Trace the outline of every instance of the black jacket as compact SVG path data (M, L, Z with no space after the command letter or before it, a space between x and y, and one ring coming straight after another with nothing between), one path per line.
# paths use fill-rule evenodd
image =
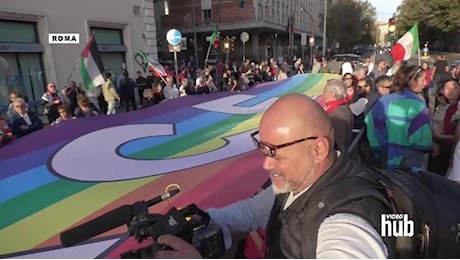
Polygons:
M281 211L289 194L283 194L276 197L267 228L267 245L266 258L316 258L317 238L319 227L323 220L331 215L339 213L349 213L362 217L367 220L378 230L380 221L380 214L388 211L385 205L371 197L362 197L361 194L346 196L344 194L353 194L353 190L358 186L371 189L374 189L359 178L347 178L366 170L363 166L351 160L346 154L342 154L328 171L303 194L298 198L284 211ZM389 241L391 247L392 241Z
M25 129L25 130L21 129L21 125L27 125L26 121L24 120L22 116L17 113L14 113L11 118L11 127L14 133L18 138L43 128L44 125L40 118L38 117L36 113L30 111L26 113L30 116L29 117L32 124L33 125L29 125L29 129Z

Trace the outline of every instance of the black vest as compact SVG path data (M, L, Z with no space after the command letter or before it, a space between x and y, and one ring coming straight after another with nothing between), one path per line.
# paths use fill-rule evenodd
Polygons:
M283 207L289 194L277 195L267 227L267 243L266 258L316 258L317 237L320 224L328 216L339 213L350 213L366 219L376 230L380 232L380 214L389 212L387 206L380 202L384 197L363 196L363 194L373 194L377 192L366 192L375 188L359 178L347 178L365 170L362 166L343 154L326 173L284 211ZM390 238L385 240L390 256L394 255L394 239ZM354 193L355 187L359 187L360 192Z

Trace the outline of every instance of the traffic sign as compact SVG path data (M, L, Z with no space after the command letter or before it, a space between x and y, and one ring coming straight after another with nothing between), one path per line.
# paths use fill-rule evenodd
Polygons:
M182 35L179 30L174 29L172 29L167 32L166 37L167 42L172 45L179 45L181 43L182 39Z
M242 43L246 43L249 39L249 34L247 32L243 31L240 35L240 39Z
M306 46L307 44L307 34L305 33L301 33L301 46Z

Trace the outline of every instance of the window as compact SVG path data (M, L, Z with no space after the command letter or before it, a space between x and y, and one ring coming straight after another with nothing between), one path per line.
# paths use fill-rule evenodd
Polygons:
M4 109L9 103L9 92L12 90L17 90L21 92L30 105L31 109L38 113L42 113L41 108L38 112L36 105L40 105L40 100L45 88L46 83L46 79L44 71L42 58L43 46L39 44L36 23L18 21L0 20L0 108Z
M4 106L9 104L9 92L12 90L19 90L28 102L31 102L40 100L43 93L46 82L44 78L44 73L40 55L40 53L0 53L0 66L3 74L0 78L0 106Z
M27 22L16 22L4 20L0 20L0 36L1 34L0 42L7 43L38 43L38 40L35 23Z
M203 21L206 25L207 24L211 23L211 9L206 9L202 10L203 12Z
M123 69L126 69L125 58L126 47L124 46L123 39L123 33L122 29L118 29L95 27L91 27L91 31L95 33L95 39L98 46L99 51L102 62L105 70L112 74L113 83L117 86L119 85L119 81L121 78L121 73Z
M263 5L260 3L258 3L258 7L257 12L258 10L257 19L258 20L260 21L263 20Z
M95 32L95 39L97 44L99 45L103 44L104 45L123 45L123 34L121 29L112 29L104 28L92 27L90 32Z
M104 68L106 71L111 73L112 75L112 79L113 83L117 86L119 86L119 82L122 78L122 71L125 67L125 54L121 52L112 52L110 53L100 53L100 55Z

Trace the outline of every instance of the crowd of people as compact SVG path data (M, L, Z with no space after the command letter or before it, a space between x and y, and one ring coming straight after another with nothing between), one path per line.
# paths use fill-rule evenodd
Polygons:
M396 61L390 69L382 59L374 64L369 60L360 65L345 61L341 71L341 78L327 81L320 96L314 100L304 94L291 94L280 98L263 114L257 131L251 133L251 139L264 157L262 167L268 172L272 185L254 197L217 209L208 209L211 218L223 228L228 248L229 233L265 231L260 238L263 242L250 257L344 258L384 258L394 256L394 245L389 245L366 217L347 213L349 208L329 212L326 218L318 219L304 212L306 208L317 206L309 204L322 189L327 190L330 183L340 181L348 176L374 168L413 170L426 169L460 183L460 104L460 67L450 70L442 54L431 70L426 62L421 67ZM139 70L136 79L131 79L127 71L123 71L121 80L113 82L111 73L106 73L106 82L97 88L84 91L73 82L61 92L57 91L55 84L49 83L42 99L45 113L51 126L79 117L116 114L117 108L123 107L128 111L152 106L166 100L188 95L199 95L225 91L243 91L258 83L285 79L292 75L306 73L301 58L291 66L277 63L273 58L259 63L245 61L241 66L220 64L207 66L201 73L182 66L178 79L171 76L159 78L152 73L144 78ZM44 124L36 113L30 110L19 92L11 91L11 103L6 116L0 117L1 143L20 137L43 128ZM156 256L160 258L189 258L202 257L195 248L177 237L165 235L158 238L158 243L169 246L170 250L160 250ZM314 58L312 73L328 72L326 59ZM357 145L358 159L350 156L348 149L358 134L364 132ZM364 200L360 205L346 205L369 208L376 205L372 200ZM312 227L316 236L307 241L302 236L303 232L311 232Z
M80 117L97 116L102 114L111 115L123 110L127 112L152 106L169 99L177 98L188 95L195 95L210 94L218 92L235 92L247 90L256 84L270 81L281 80L288 78L289 67L287 62L278 62L273 58L256 63L248 60L238 66L235 61L231 64L225 64L221 61L214 65L208 65L202 70L196 70L189 64L183 63L180 67L180 72L177 79L171 75L161 76L151 70L147 76L142 75L142 71L137 71L135 79L129 77L129 72L124 69L119 77L108 72L103 72L107 82L99 86L89 89L84 89L73 81L68 82L60 91L54 82L49 82L44 93L41 98L41 108L33 109L27 104L26 99L19 91L13 89L10 93L10 105L0 116L0 147L11 141L41 129L46 125L54 126L68 120L72 120ZM305 73L303 66L300 59L296 62L297 73ZM43 116L36 112L43 110Z
M409 173L420 168L427 168L437 174L445 176L447 169L453 163L451 180L460 183L460 145L457 140L460 136L459 78L446 67L428 72L427 66L410 66L398 63L389 74L383 61L378 62L376 74L364 67L351 71L343 72L342 79L329 80L325 85L321 97L315 100L301 94L292 94L281 97L265 112L260 121L258 130L251 134L253 142L264 158L262 166L269 174L271 186L252 197L221 208L208 209L211 219L222 226L226 247L231 246L231 234L248 233L243 256L249 258L373 258L422 257L424 253L420 248L428 244L413 243L398 247L394 239L381 234L380 226L375 225L381 214L391 211L374 197L344 200L336 188L351 189L358 188L339 186L352 176L366 172L375 174L377 168L405 170ZM180 238L172 235L161 235L156 242L169 248L155 253L157 258L201 258L200 251ZM353 129L367 132L357 145L358 156L349 150L353 137ZM343 205L330 199L346 201ZM437 251L437 255L450 254ZM375 185L369 189L381 189ZM368 185L358 182L353 185Z

